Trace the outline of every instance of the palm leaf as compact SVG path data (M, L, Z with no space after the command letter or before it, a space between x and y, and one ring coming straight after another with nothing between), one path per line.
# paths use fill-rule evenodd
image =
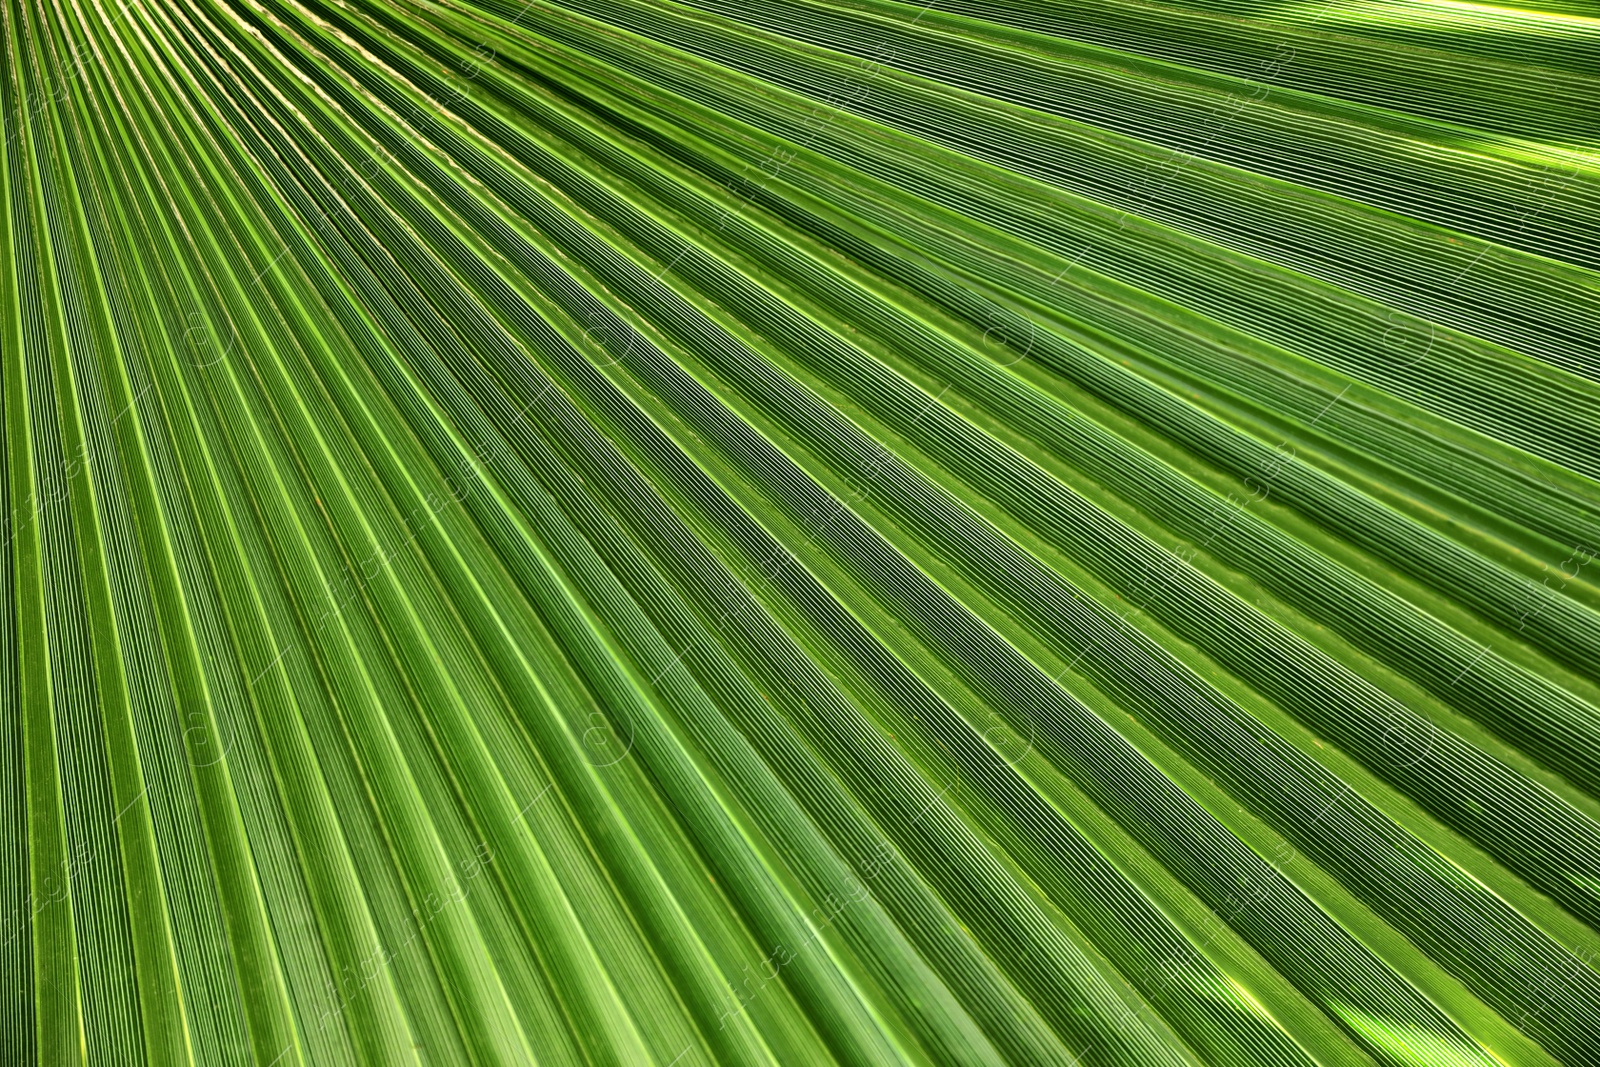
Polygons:
M567 0L14 0L3 5L3 627L0 1047L8 1064L827 1063L1583 1065L1600 1062L1600 485L1598 13L1576 0L1525 10L1431 0L1330 0L1325 4L1012 0Z

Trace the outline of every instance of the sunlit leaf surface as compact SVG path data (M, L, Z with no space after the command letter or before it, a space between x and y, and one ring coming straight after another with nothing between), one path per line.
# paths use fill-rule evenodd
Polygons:
M1588 0L1543 0L1539 10L1445 0L932 0L3 0L0 449L0 1064L517 1064L1518 1065L1600 1065L1600 15Z

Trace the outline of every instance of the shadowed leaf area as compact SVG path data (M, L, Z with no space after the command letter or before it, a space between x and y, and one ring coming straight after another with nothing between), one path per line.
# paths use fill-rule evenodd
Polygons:
M0 793L0 1064L123 1065L1236 1065L1240 1067L1594 1067L1600 1057L1600 14L1588 0L1544 0L1545 10L1451 0L141 0L0 0Z

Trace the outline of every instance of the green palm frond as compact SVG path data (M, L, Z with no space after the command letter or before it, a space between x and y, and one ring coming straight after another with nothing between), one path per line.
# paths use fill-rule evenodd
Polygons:
M1155 1064L1587 1067L1600 1057L1600 15L1583 0L1519 9L1450 0L931 0L3 0L0 575L0 1064Z

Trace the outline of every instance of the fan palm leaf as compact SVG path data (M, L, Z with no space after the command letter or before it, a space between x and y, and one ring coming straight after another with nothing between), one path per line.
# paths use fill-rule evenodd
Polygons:
M1432 0L1267 5L1230 0L788 0L4 0L0 417L4 420L0 654L0 1047L8 1064L980 1064L1575 1065L1600 1063L1600 368L1594 334L1600 297L1600 18L1578 0L1528 10Z

